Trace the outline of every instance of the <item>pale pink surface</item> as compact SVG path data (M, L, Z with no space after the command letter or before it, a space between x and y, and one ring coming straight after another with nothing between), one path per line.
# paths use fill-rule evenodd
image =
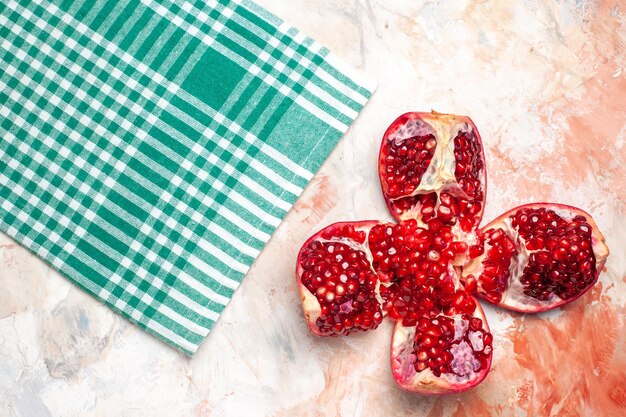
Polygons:
M293 416L622 416L626 407L626 302L625 141L626 131L626 4L619 2L528 0L478 2L395 0L258 0L263 5L294 24L380 83L377 93L274 236L195 358L187 359L113 313L0 235L0 416L118 416L122 415ZM389 365L390 322L371 333L330 340L310 336L302 314L293 270L300 245L315 231L338 220L389 219L379 188L376 165L380 137L389 123L403 112L432 110L469 115L480 130L486 152L489 186L484 224L509 208L532 201L553 201L578 206L592 214L612 251L598 285L574 304L536 317L485 308L495 340L492 371L482 385L462 395L428 398L405 393L394 385Z

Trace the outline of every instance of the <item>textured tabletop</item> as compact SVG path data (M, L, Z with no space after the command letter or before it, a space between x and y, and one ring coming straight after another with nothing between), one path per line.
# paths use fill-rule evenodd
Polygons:
M623 416L626 409L626 273L625 176L626 148L626 3L618 1L515 0L509 1L258 0L264 6L314 38L379 83L376 94L277 231L193 360L160 342L118 316L4 236L0 236L0 416L366 416ZM432 398L403 393L394 384L388 360L391 323L385 322L377 331L338 339L318 339L309 334L303 318L293 273L296 254L305 239L323 226L339 220L390 219L381 195L376 164L380 137L389 123L402 112L434 110L471 116L483 137L490 180L484 222L517 205L535 201L552 201L579 206L594 215L612 253L596 286L579 301L546 314L526 316L485 307L495 338L493 369L483 384L465 394Z

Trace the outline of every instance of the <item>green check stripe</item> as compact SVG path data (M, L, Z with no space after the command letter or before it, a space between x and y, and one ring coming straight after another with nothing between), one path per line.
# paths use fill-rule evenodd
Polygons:
M189 354L193 354L213 326L260 251L316 171L371 95L372 87L359 80L326 49L250 1L86 0L11 0L0 4L0 153L0 229L90 293L144 329Z

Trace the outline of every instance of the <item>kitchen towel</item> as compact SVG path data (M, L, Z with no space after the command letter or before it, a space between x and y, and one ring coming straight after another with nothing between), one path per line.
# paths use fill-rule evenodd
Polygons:
M0 229L129 320L188 354L193 354L218 318L251 265L300 193L370 97L374 87L358 79L328 50L248 0L58 0L0 1Z

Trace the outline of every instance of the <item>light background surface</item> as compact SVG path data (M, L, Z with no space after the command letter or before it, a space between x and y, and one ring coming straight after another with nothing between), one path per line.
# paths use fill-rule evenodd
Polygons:
M493 415L623 416L626 405L626 289L625 226L626 164L626 3L618 1L528 0L503 1L325 0L259 0L260 4L330 48L333 52L379 83L377 93L277 231L196 356L191 360L119 317L4 236L0 236L0 416L40 417L53 416L457 416ZM381 134L389 123L403 111L432 110L470 115L480 130L485 145L489 182L485 222L517 204L536 201L554 201L578 206L590 212L602 230L612 253L596 287L579 301L550 313L530 317L486 308L495 338L493 369L484 383L466 394L431 399L402 392L394 386L388 361L390 322L375 332L326 341L309 335L301 313L293 272L297 251L308 236L327 224L340 220L389 219L379 188L376 163Z

